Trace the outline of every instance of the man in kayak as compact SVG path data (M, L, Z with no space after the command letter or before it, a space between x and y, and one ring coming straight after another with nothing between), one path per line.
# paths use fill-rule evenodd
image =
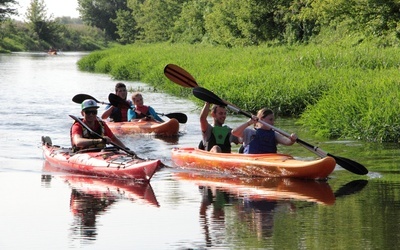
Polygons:
M102 114L101 118L104 119L110 118L111 121L118 122L124 122L128 121L127 117L127 113L129 108L132 104L131 100L127 100L127 89L125 84L120 82L116 84L115 89L115 94L127 102L128 105L118 105L117 107L112 105L111 104L106 106L106 111Z
M88 100L83 101L81 105L83 120L82 120L90 129L103 137L104 138L99 138L96 136L91 134L90 131L77 122L74 123L71 128L71 142L73 150L76 151L89 148L104 148L108 144L112 142L116 144L122 148L129 150L112 132L109 128L106 123L97 118L97 113L99 106L97 106L97 102L91 99L86 99Z
M132 101L134 105L134 108L128 110L128 121L130 121L134 119L140 119L144 118L149 119L153 119L159 122L164 122L158 115L152 107L144 105L142 94L138 92L136 92L132 94Z
M246 154L254 154L273 153L277 153L277 143L288 146L292 145L296 142L297 138L297 134L291 134L290 138L286 137L279 133L274 131L266 125L257 121L262 121L273 126L275 120L273 111L270 109L264 108L258 111L257 116L254 116L246 122L236 128L232 130L232 134L239 137L243 138L243 152ZM254 128L249 128L247 127L254 124Z
M198 148L213 152L226 153L231 153L231 143L239 144L239 138L231 134L231 128L225 125L224 124L226 117L226 108L222 106L217 105L213 105L211 111L211 115L213 119L213 125L209 124L207 120L207 117L210 110L210 103L206 102L204 105L200 115L200 124L203 138Z

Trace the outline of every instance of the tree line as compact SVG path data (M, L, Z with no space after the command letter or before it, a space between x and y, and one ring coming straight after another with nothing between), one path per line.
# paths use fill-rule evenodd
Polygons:
M82 23L93 29L86 33L103 34L101 40L129 44L139 42L150 43L165 42L197 44L204 43L229 47L257 46L263 44L279 45L296 44L304 44L321 39L332 39L331 33L338 33L344 36L351 35L356 38L355 43L360 43L366 39L374 39L382 46L398 46L400 34L398 27L400 19L400 0L267 0L134 0L78 0L78 9ZM43 0L32 0L26 16L33 40L44 41L48 44L55 44L69 36L70 29L60 25L60 20L56 20L47 14ZM18 0L0 0L0 23L3 27L8 17L16 14L16 9L10 8ZM84 43L88 40L87 34L82 35L87 38L80 41Z

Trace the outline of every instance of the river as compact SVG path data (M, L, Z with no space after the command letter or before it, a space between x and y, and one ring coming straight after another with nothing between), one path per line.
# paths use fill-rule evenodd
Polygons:
M76 63L85 53L64 53L53 57L43 53L16 53L0 55L1 114L0 129L1 135L0 164L0 249L357 249L396 249L400 240L400 207L399 145L370 143L350 140L332 141L314 138L291 120L278 118L275 126L290 132L296 132L303 140L312 143L333 154L353 159L365 165L370 171L369 175L359 176L347 171L338 166L326 182L303 181L286 179L253 180L249 179L221 179L211 176L188 177L171 167L170 154L172 147L197 146L201 136L198 122L200 109L189 100L155 92L145 83L125 82L130 91L137 90L142 91L145 104L151 105L160 113L181 112L188 115L188 122L181 126L180 137L171 139L157 138L147 135L137 135L121 137L124 143L142 157L161 159L166 166L155 174L149 185L132 184L125 186L116 181L93 178L48 170L42 155L40 138L44 135L50 136L54 145L69 146L69 131L72 121L68 114L80 116L80 106L71 100L74 95L81 93L92 95L97 99L107 101L108 94L114 92L114 86L117 81L105 75L82 72L77 69ZM298 145L279 149L300 158L315 158L316 156ZM233 126L245 121L246 117L230 115L226 123Z

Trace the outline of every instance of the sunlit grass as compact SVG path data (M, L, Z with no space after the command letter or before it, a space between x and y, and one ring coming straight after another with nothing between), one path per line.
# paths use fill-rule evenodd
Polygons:
M354 138L372 141L397 141L400 136L399 117L399 80L400 55L395 47L386 49L363 46L346 48L335 46L318 46L314 45L286 47L270 47L266 46L230 49L205 45L183 45L158 44L154 45L137 45L121 46L103 51L95 52L83 58L78 64L80 69L101 73L106 73L119 80L138 80L152 85L155 89L182 96L190 96L190 89L183 88L169 81L163 74L164 67L169 63L177 64L191 73L200 86L207 88L223 98L247 111L255 112L262 107L270 107L280 116L299 117L298 122L320 136L331 138Z

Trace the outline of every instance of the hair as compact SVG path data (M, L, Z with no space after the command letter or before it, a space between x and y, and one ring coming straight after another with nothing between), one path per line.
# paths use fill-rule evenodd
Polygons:
M265 118L265 117L274 113L271 109L265 108L261 109L257 112L257 117L261 119L261 118Z
M133 93L131 99L132 97L132 100L133 102L135 98L139 96L141 96L143 95L139 92L135 92Z
M121 88L126 88L126 85L124 83L120 82L119 82L115 85L115 91L116 93L118 89Z
M217 110L218 107L226 109L225 108L227 107L219 105L215 104L214 103L211 109L212 113L214 113L215 114Z

